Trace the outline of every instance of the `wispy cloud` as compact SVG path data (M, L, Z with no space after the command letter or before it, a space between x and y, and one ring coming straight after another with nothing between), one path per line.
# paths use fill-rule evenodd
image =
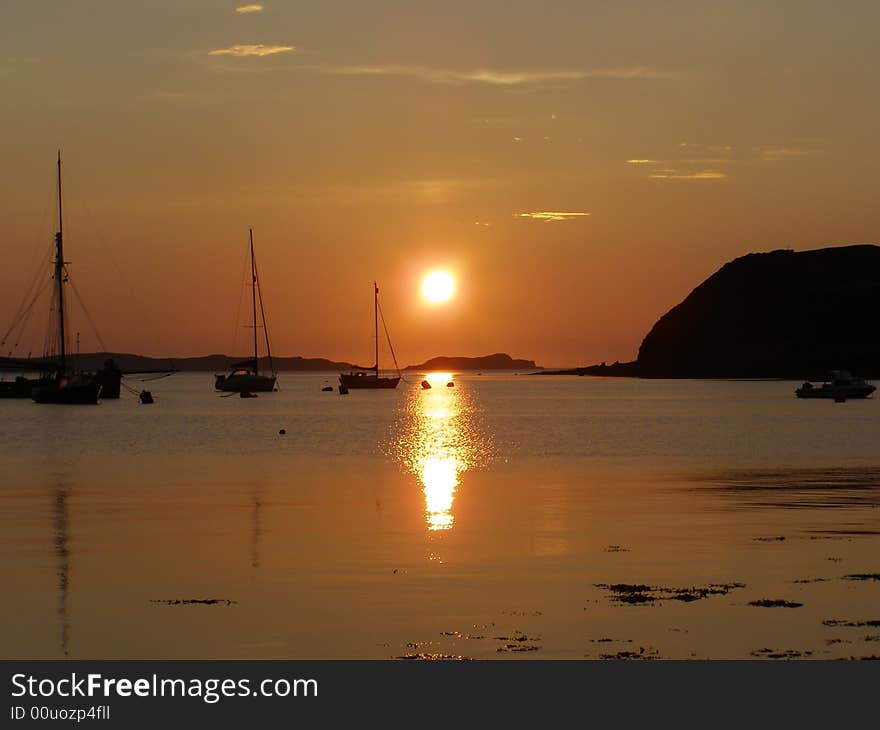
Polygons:
M654 179L677 180L715 180L724 179L728 177L727 173L717 170L706 170L690 172L691 171L681 171L673 169L665 169L661 170L655 170L649 176Z
M814 153L812 150L802 148L781 146L764 146L759 149L760 154L764 160L778 160L791 158L808 156Z
M756 147L739 147L729 144L708 144L683 141L677 144L677 152L665 158L657 159L636 158L626 160L627 165L647 165L656 166L648 176L653 179L668 180L720 180L728 177L727 169L747 169L755 164L768 161L781 161L799 158L816 154L818 150L799 146L777 145L763 145Z
M540 212L524 212L515 214L515 217L547 221L566 221L588 216L591 214L587 212L542 211Z
M653 79L670 77L670 73L649 67L632 67L597 69L581 69L534 71L504 71L487 69L460 70L404 65L335 65L330 64L300 67L306 70L335 75L358 76L390 76L415 78L424 81L434 83L460 84L471 83L507 87L523 86L594 79Z
M728 144L710 144L687 142L680 142L678 146L681 148L689 148L692 150L703 150L716 153L731 153L735 151L735 146Z
M255 13L260 12L264 10L264 6L260 4L248 4L246 5L242 5L235 8L235 12L240 14L244 14Z
M217 56L224 56L247 57L252 56L261 57L295 51L295 46L252 44L236 44L225 48L211 50L208 55Z

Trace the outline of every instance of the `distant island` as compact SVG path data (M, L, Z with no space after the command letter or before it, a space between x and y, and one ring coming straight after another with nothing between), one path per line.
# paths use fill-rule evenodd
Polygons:
M123 353L86 353L72 356L76 369L95 370L102 368L107 359L112 359L118 368L126 372L174 369L180 371L224 371L234 363L249 360L247 356L234 357L218 354L195 357L171 358L159 358ZM306 358L298 357L273 357L272 361L275 368L280 371L336 371L347 370L360 367L346 362L338 362L323 358ZM258 362L261 370L269 370L269 358L261 357Z
M408 371L465 370L521 370L526 369L531 370L540 369L533 360L515 359L505 353L497 353L480 357L452 357L446 356L436 357L417 365L409 365L404 369Z
M880 340L875 336L877 304L880 300L880 245L856 245L799 252L787 250L748 254L727 263L657 321L641 343L636 361L543 372L561 374L686 378L784 378L822 380L834 369L846 369L864 377L880 377Z
M124 372L142 372L174 370L184 372L221 372L227 369L234 363L248 361L248 356L231 357L221 354L192 357L170 358L150 357L127 353L97 352L70 356L75 368L79 370L94 371L101 369L107 360L113 360L116 366ZM405 370L534 370L539 368L533 360L514 359L504 352L480 357L437 357L418 365L410 365ZM366 368L360 365L323 358L273 357L272 362L276 370L292 372L301 371L333 371L337 372ZM261 356L258 363L261 370L269 371L269 359ZM16 369L21 369L20 365L30 361L21 358ZM7 358L0 360L1 367L4 360L13 361ZM34 358L33 362L37 363L42 360Z

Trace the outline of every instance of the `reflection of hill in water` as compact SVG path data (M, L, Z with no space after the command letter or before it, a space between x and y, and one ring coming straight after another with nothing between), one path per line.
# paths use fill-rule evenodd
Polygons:
M692 488L696 491L709 491L729 497L734 503L731 507L782 507L791 509L880 507L880 468L876 467L858 468L730 470L712 473L705 473L689 478L694 484Z

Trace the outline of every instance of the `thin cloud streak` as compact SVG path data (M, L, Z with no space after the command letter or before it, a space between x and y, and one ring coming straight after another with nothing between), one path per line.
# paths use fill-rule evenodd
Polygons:
M777 160L808 156L813 154L812 150L800 148L779 146L766 146L759 149L764 160Z
M546 221L548 222L555 221L566 221L588 216L592 215L587 212L575 212L553 211L542 211L540 212L525 212L519 213L514 217Z
M724 179L728 177L726 173L716 170L708 170L693 172L683 172L670 169L666 170L657 170L651 173L649 177L653 179L678 180L715 180Z
M508 87L577 81L591 79L617 79L621 80L669 78L671 73L648 67L535 71L501 71L489 69L459 70L403 65L314 65L300 67L305 70L332 75L353 76L389 76L413 78L432 83L460 84L471 83Z
M211 50L208 55L215 56L256 57L263 57L283 53L291 52L296 50L294 46L271 45L255 44L236 44L226 48Z
M241 14L245 14L261 12L264 10L264 6L259 4L249 4L236 7L234 12Z

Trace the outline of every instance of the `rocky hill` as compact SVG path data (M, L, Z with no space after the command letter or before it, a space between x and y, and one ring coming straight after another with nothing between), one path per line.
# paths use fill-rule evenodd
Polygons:
M880 375L880 340L876 335L877 314L880 301L880 246L861 245L796 252L788 250L748 254L724 265L657 321L640 346L635 370L642 377L824 377L829 370L843 368L864 376Z

